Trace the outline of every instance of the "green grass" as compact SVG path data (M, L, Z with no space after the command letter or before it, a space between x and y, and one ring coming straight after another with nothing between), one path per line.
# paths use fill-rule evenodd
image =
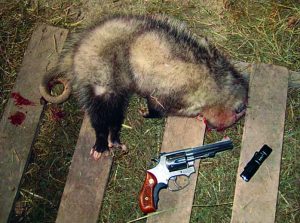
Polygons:
M213 4L207 5L197 0L185 1L176 0L172 1L147 0L101 1L101 4L91 2L83 4L79 1L62 0L48 1L29 1L9 1L0 4L0 75L0 97L1 101L0 112L1 116L16 77L29 39L36 23L42 22L74 30L81 25L86 24L102 16L115 13L154 14L164 13L183 21L198 36L208 36L220 48L233 59L242 61L271 63L285 66L292 70L300 70L300 3L291 0L275 1L226 0L212 0ZM32 155L21 186L20 193L11 222L54 222L55 220L68 170L78 135L82 118L82 113L73 99L57 107L66 113L65 117L58 121L53 118L51 112L56 106L49 105L41 122L41 129L33 149ZM116 154L114 163L105 196L99 222L124 222L137 219L143 216L138 208L137 201L138 192L143 183L146 169L152 167L151 158L158 154L163 134L164 120L145 120L138 115L137 110L144 104L142 100L135 98L131 102L125 123L132 128L123 128L122 139L129 148L129 153L125 155ZM191 222L230 222L236 174L238 163L243 121L222 133L210 132L206 134L205 143L213 142L219 139L225 134L232 138L236 146L232 153L225 153L215 158L201 162L192 215ZM282 164L276 219L278 223L293 223L300 222L299 211L300 207L299 184L299 158L300 120L300 89L290 89L288 95Z

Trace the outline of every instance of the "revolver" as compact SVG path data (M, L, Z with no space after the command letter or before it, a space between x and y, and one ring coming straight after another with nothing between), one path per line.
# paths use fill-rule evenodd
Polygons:
M171 179L176 187L176 190L169 188L169 190L174 191L183 189L190 183L188 182L183 188L177 184L177 176L184 176L188 179L191 174L195 172L194 161L197 159L203 159L213 157L216 155L214 154L227 150L234 148L231 139L225 139L218 142L197 147L184 149L166 153L161 153L157 159L153 159L158 163L154 168L147 170L147 172L145 180L139 196L139 204L141 211L145 213L150 213L156 211L159 199L158 194L161 189L168 188L168 184Z

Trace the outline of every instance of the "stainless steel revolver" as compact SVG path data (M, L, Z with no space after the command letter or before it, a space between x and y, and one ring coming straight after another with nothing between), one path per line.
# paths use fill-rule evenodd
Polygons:
M193 173L195 173L194 161L197 159L203 159L213 157L216 155L214 154L227 150L234 148L231 139L225 139L218 142L197 147L180 150L172 152L164 153L160 153L159 159L153 159L158 163L153 169L147 170L147 174L142 188L140 192L139 201L139 205L141 209L144 213L148 213L156 211L159 198L158 195L160 190L168 187L169 181L172 180L175 186L175 190L179 190L182 189L188 185L188 183L183 187L179 186L176 181L178 176L186 176L189 180L189 176Z

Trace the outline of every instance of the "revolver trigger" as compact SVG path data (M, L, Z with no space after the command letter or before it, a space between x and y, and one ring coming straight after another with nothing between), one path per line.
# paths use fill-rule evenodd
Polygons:
M178 180L179 179L175 176L171 177L170 180L172 182L173 186L172 188L168 183L168 188L169 190L175 192L173 191L178 191L183 189L189 185L190 183L190 178L184 175L179 176L182 178L180 178L181 180L179 181L183 182L181 181L186 181L188 182L183 185L183 186L179 184L182 184L177 182Z

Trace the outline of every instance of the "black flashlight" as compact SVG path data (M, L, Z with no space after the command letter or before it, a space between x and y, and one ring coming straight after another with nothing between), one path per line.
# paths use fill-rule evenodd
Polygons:
M264 145L260 150L261 151L255 152L255 153L251 160L248 162L240 176L241 176L244 181L248 182L253 176L267 157L269 156L272 151L272 150L268 145Z

